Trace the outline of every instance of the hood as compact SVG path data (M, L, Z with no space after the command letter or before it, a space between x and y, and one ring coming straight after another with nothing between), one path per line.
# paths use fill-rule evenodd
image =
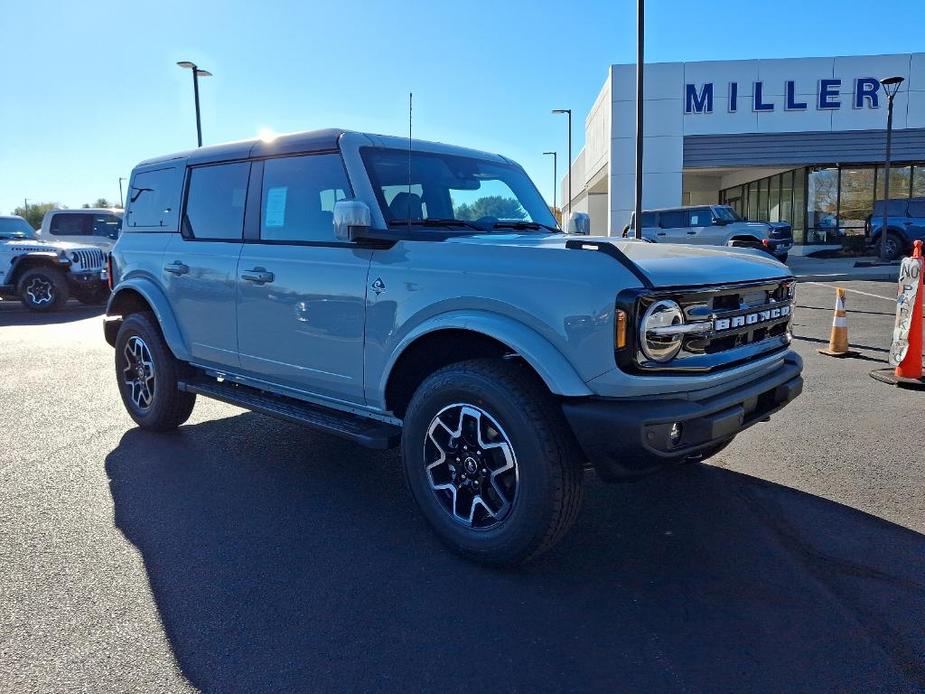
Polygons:
M610 242L634 262L656 287L714 285L788 278L792 274L788 267L763 251L741 248L652 243L632 240L615 240L602 238Z
M656 288L701 286L783 279L792 275L788 267L763 251L719 246L701 246L678 244L653 243L632 239L556 234L534 234L490 234L455 237L448 242L479 243L564 249L568 241L610 245L620 251L634 263ZM583 251L575 248L574 253Z
M737 232L744 231L754 233L758 236L766 235L772 227L771 223L750 221L746 221L744 222L736 222L730 225L727 229L730 227Z

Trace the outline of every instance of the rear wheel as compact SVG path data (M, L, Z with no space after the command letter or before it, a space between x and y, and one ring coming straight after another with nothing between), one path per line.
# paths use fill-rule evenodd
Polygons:
M474 360L451 365L431 375L416 391L406 413L402 441L402 461L407 483L422 512L440 538L456 552L468 558L492 565L522 564L553 546L571 526L580 508L582 476L581 457L558 405L539 379L523 365L495 360Z
M117 382L123 402L130 416L142 428L153 431L168 431L176 428L189 418L195 403L195 394L180 391L177 384L189 367L175 358L164 340L152 314L146 313L135 313L125 319L119 329L115 346L115 363Z
M884 260L893 261L899 258L903 253L904 249L902 240L899 235L893 232L888 232L884 243L881 247L881 256Z
M20 279L18 287L21 301L28 309L38 312L48 312L62 308L70 297L66 278L63 272L57 268L51 267L36 267L25 272Z

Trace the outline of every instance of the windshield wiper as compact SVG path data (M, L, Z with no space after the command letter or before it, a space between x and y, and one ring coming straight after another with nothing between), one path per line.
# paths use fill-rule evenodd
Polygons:
M492 228L501 228L524 229L537 230L544 229L556 233L562 233L560 229L551 226L536 222L526 221L498 221L494 223Z
M459 227L469 228L483 232L487 229L472 222L464 220L441 218L426 218L428 219L400 220L391 220L389 225L394 227L409 226Z

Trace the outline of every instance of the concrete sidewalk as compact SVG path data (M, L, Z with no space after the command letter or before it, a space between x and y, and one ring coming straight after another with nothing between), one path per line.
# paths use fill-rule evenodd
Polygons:
M868 280L887 280L896 281L899 273L899 261L886 265L874 265L870 267L855 267L859 263L881 263L878 257L838 258L818 258L791 255L786 263L799 280L806 281Z

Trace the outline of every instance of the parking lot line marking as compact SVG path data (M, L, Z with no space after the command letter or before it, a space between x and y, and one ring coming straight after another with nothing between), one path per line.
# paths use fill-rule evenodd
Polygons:
M847 288L846 287L845 291L859 294L864 295L870 297L877 298L889 301L893 303L896 303L896 298L885 297L864 291ZM810 284L818 286L827 287L831 286L829 284L811 281L809 282L805 282L805 284Z

